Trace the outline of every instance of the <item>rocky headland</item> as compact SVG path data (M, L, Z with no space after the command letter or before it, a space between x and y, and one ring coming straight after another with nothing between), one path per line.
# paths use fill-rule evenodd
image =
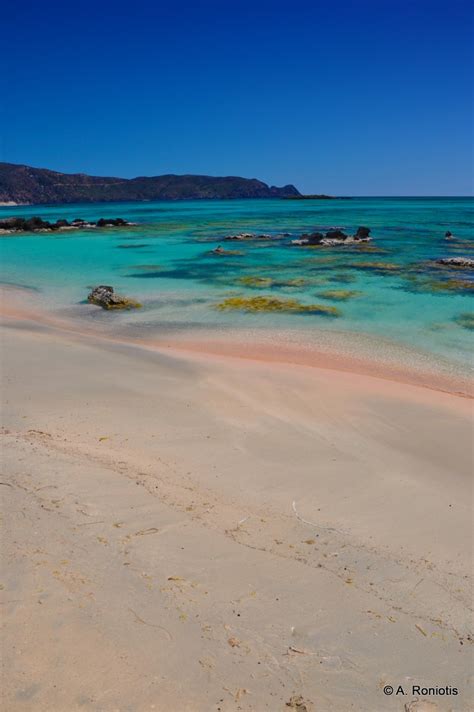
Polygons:
M133 201L208 199L277 198L300 196L299 191L291 184L281 187L271 186L255 178L248 179L236 176L217 177L202 175L173 175L143 176L129 179L116 177L102 177L83 174L67 174L45 169L7 163L0 163L0 202L7 204L49 204Z

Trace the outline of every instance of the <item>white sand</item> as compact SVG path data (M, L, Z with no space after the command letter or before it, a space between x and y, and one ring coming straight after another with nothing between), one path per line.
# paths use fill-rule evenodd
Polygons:
M195 712L247 710L291 710L285 703L301 695L307 704L293 709L327 712L402 710L415 697L410 686L458 687L459 696L427 697L441 710L470 710L472 645L468 638L472 561L472 400L367 376L315 368L233 358L148 350L9 318L2 331L4 454L2 485L4 523L2 580L3 640L3 708L9 712L141 711ZM384 696L382 687L403 685L407 696Z

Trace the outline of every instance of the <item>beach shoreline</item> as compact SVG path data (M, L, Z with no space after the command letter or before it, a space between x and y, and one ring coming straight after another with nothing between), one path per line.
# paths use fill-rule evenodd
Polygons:
M206 352L199 348L137 343L71 327L71 321L8 307L5 299L2 339L4 546L4 642L11 653L5 667L4 706L13 712L96 709L183 710L284 710L298 696L319 712L401 710L416 695L387 699L381 689L387 684L457 687L458 696L434 700L437 709L465 712L472 689L470 615L472 552L470 533L472 402L465 397L387 378L300 363Z
M300 333L227 330L224 334L218 330L210 330L204 335L183 329L179 334L165 334L160 338L150 338L144 335L138 338L122 333L114 333L87 320L79 311L72 317L69 313L65 315L42 304L37 294L31 295L28 291L3 285L0 290L0 319L41 324L84 337L90 336L143 348L190 357L240 359L261 362L309 367L350 374L421 387L465 398L474 398L471 368L467 363L462 371L457 364L451 364L445 359L407 349L397 344L387 344L384 349L377 350L377 338L363 335L365 342L362 349L353 334L336 334L339 338L337 344L332 334L330 344L304 341L304 332ZM85 307L94 311L98 307Z

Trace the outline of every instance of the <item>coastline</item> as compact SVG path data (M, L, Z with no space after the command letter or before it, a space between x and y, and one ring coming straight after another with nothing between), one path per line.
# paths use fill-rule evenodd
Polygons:
M48 309L43 303L38 309L38 294L34 294L34 304L28 290L4 285L0 286L0 318L41 324L84 337L90 336L152 350L205 358L227 358L306 367L361 376L424 388L470 399L474 397L472 371L468 364L462 372L458 365L452 364L444 358L422 353L390 342L380 348L380 339L363 335L358 337L349 333L328 334L321 330L317 331L319 343L305 340L304 333L228 330L223 334L210 330L205 334L183 330L178 334L165 334L160 338L135 337L124 333L112 333L86 319L79 308L74 314ZM96 308L87 306L86 317Z

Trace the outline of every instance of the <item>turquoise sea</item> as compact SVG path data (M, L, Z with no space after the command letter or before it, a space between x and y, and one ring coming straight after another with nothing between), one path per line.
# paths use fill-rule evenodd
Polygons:
M449 360L468 368L472 358L472 315L473 273L460 269L441 269L431 261L443 256L474 256L474 200L470 198L356 198L313 201L269 200L204 201L70 205L61 206L0 208L0 218L12 215L37 215L45 219L122 217L137 224L131 227L1 236L2 281L35 292L41 302L56 311L67 311L119 332L151 336L178 332L238 329L254 334L270 329L317 340L319 334L333 332L375 336L390 347L390 342ZM327 316L310 313L253 313L216 308L227 298L266 296L336 307L339 316ZM295 247L289 243L305 232L340 227L351 234L360 224L371 228L372 243L355 247ZM111 313L83 303L91 285L111 284L119 291L143 302L143 310ZM243 232L267 233L276 239L224 243L224 236ZM241 255L216 255L211 252L218 244ZM447 241L444 236L449 229L455 239Z

